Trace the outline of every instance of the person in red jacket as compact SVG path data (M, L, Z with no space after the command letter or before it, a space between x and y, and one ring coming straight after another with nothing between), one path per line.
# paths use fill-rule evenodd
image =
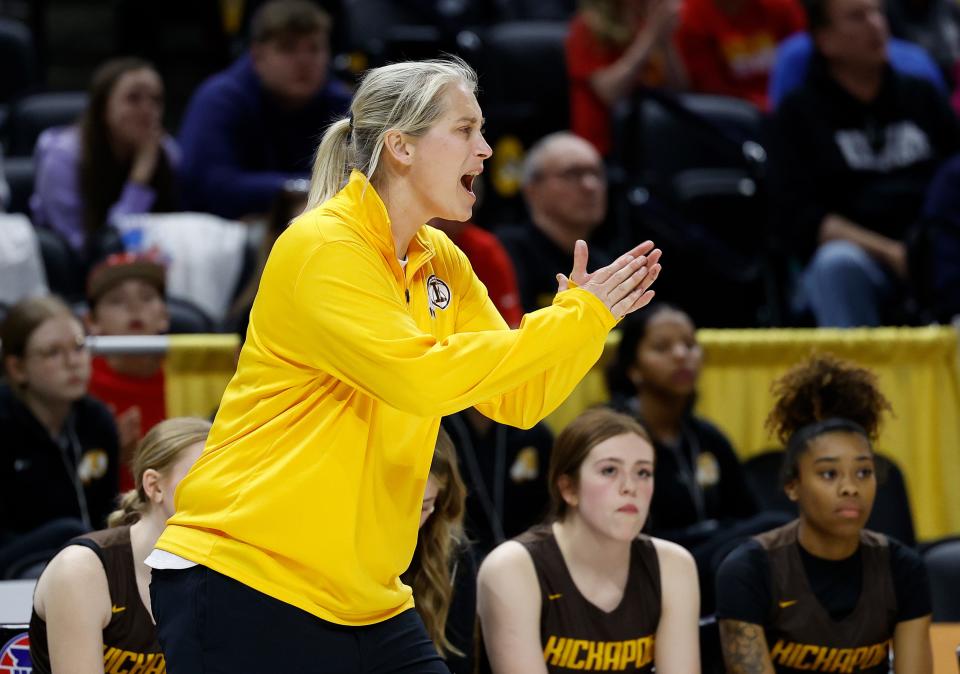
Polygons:
M680 11L680 0L586 0L572 21L565 46L568 75L570 82L571 130L591 142L602 155L608 155L610 148L610 109L638 86L681 88L686 87L686 77L681 59L674 46L675 30Z
M689 75L691 88L695 91L745 99L765 110L768 106L767 94L769 77L779 43L791 35L804 29L806 24L804 12L798 0L686 0L677 32L678 45Z

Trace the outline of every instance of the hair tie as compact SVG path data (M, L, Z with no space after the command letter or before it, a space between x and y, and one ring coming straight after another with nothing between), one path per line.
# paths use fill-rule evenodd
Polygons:
M348 129L352 130L353 129L354 121L352 112L348 114Z

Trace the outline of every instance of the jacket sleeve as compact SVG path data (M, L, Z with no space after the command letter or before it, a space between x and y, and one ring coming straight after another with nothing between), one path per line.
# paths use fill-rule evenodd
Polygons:
M612 314L595 296L577 288L558 294L553 306L526 316L519 330L508 330L477 278L469 271L470 285L464 296L456 332L441 341L420 330L405 309L402 292L376 254L353 243L334 242L321 245L306 256L293 285L292 299L300 340L318 345L306 354L290 354L288 358L306 358L306 364L326 372L400 410L423 416L447 415L474 405L500 422L529 427L554 409L600 356L606 335L616 322Z

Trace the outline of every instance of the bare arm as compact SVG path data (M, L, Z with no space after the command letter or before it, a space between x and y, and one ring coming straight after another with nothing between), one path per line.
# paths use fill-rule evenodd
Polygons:
M700 604L697 570L692 555L678 545L654 538L659 561L661 580L661 615L656 634L655 667L658 674L700 674L699 648L699 627L698 620Z
M38 613L46 622L51 668L53 673L69 672L73 674L104 674L102 631L111 618L111 604L106 575L97 554L88 548L74 545L64 549L50 562L38 582L34 603Z
M541 648L540 622L541 596L533 562L528 553L519 543L508 541L497 548L485 559L480 568L477 581L477 607L485 648L494 674L546 674L547 670Z
M665 42L664 49L666 64L667 85L670 87L677 90L686 90L689 86L689 79L687 75L686 67L673 41L669 40Z
M906 277L906 248L903 242L892 239L865 228L839 215L831 213L824 218L820 226L819 237L821 243L833 240L843 240L852 242L862 248L871 256L890 267L902 277Z
M922 617L897 623L894 632L893 644L894 656L894 674L933 674L933 658L930 637L930 630L931 616L927 615Z
M648 60L655 49L662 46L670 49L668 43L678 19L680 4L677 0L653 0L652 7L648 20L619 59L605 68L599 70L590 77L591 86L598 97L609 106L615 103L629 93L639 70Z
M721 620L719 624L720 634L725 663L728 674L775 674L763 628L756 624L732 620Z

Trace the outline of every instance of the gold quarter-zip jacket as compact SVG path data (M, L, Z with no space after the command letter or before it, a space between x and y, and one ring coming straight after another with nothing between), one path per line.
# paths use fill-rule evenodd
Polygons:
M615 318L599 299L578 287L558 293L553 305L525 316L519 329L509 330L461 251L441 232L424 224L410 244L405 269L397 261L386 207L363 174L354 171L347 185L333 198L296 219L275 244L265 268L236 373L225 392L203 454L177 488L176 511L156 547L208 567L328 621L346 625L365 625L385 620L413 606L411 590L398 579L409 565L416 543L422 499L441 417L472 406L499 422L528 428L557 407L598 359Z

